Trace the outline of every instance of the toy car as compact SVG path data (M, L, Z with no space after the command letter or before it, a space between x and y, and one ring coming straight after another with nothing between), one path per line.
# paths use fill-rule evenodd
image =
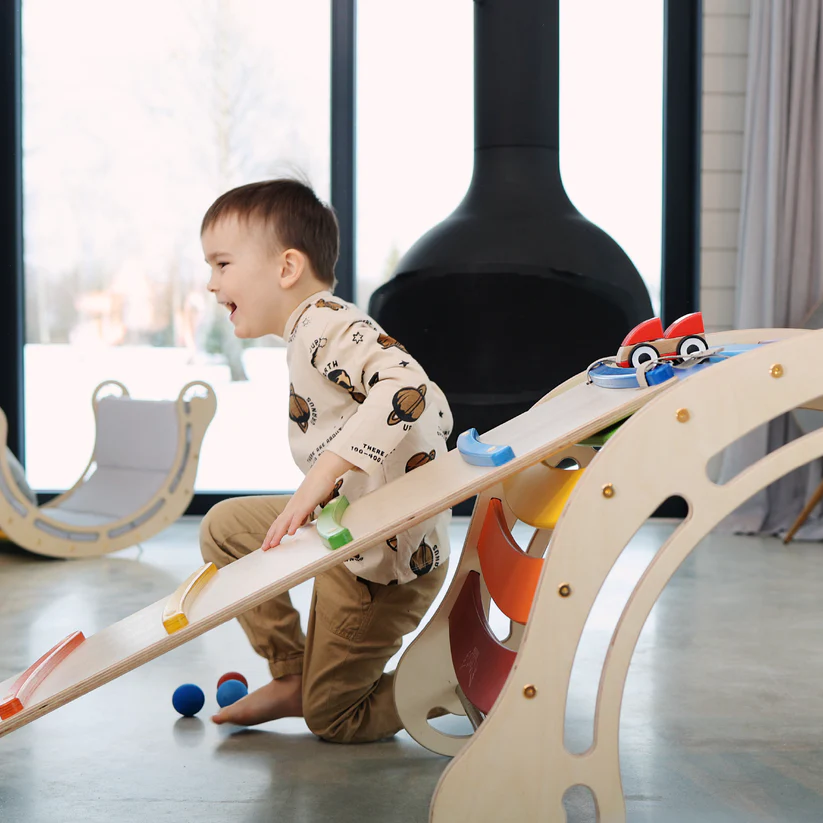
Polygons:
M664 331L659 316L638 324L624 339L616 355L617 366L625 368L638 368L648 361L665 359L669 361L698 354L708 349L701 311L686 315L675 321Z

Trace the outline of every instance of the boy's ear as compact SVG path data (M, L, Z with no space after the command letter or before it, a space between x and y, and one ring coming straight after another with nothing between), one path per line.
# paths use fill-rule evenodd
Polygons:
M298 250L290 248L285 250L282 254L283 268L280 275L280 283L282 288L287 289L292 287L298 283L306 268L307 262L306 256Z

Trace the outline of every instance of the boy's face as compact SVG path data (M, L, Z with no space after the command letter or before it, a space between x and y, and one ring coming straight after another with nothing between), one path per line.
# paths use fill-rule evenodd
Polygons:
M241 220L234 216L226 216L202 233L201 241L206 259L212 270L207 287L215 296L219 303L226 306L237 338L255 338L268 334L281 336L291 310L286 304L281 279L284 269L283 255L273 249L270 238L262 225L253 219Z

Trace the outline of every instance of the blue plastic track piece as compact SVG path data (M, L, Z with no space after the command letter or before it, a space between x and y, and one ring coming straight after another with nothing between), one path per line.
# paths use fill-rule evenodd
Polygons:
M604 388L617 389L630 388L637 389L640 385L635 368L611 366L601 363L591 368L588 373L589 379L596 385ZM648 385L657 385L673 378L675 374L672 366L667 363L660 363L647 371L646 376Z
M465 461L472 465L487 467L493 467L502 465L512 460L515 456L510 446L500 446L483 444L478 438L477 430L473 428L459 435L457 442L458 450Z
M658 385L675 377L675 369L668 363L660 363L646 373L646 379L649 386Z

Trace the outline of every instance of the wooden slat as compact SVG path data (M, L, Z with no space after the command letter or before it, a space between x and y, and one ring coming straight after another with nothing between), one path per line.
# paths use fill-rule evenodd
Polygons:
M502 645L490 631L483 608L480 591L480 575L473 570L468 576L449 616L449 627L451 654L457 680L464 694L482 713L489 713L513 665L517 653Z
M490 594L499 609L510 619L522 624L526 623L543 567L543 559L530 556L521 550L508 529L501 501L493 497L486 512L477 547L482 573Z
M563 469L537 464L504 481L506 502L518 519L536 528L545 529L554 529L562 512L584 469Z

